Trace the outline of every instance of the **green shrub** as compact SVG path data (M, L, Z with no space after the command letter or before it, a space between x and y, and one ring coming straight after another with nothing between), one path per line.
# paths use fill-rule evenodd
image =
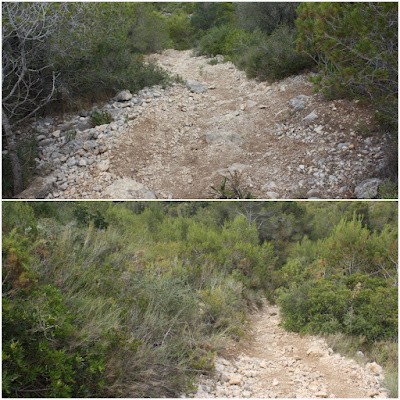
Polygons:
M86 349L77 347L74 351L68 350L68 344L74 329L72 322L73 318L63 302L63 297L60 291L51 285L46 285L37 289L29 290L22 290L11 298L3 298L3 395L14 397L83 397L95 393L101 394L101 389L105 382L101 377L105 367L104 355L92 346Z
M225 54L225 42L232 29L231 25L222 25L220 26L215 26L208 30L200 40L198 47L198 53L213 57L220 54Z
M299 15L297 26L299 31L298 50L315 58L323 73L317 82L317 87L321 88L325 94L331 97L346 96L362 98L366 103L372 103L379 120L395 135L392 139L397 140L398 49L398 16L397 3L381 3L373 2L351 3L302 3L298 10Z
M219 3L217 2L199 2L195 3L193 12L191 18L191 23L197 32L203 33L204 32L215 27L229 23L231 20L233 15L234 3L224 2Z
M241 2L235 3L236 7L236 14L238 18L238 25L242 28L250 32L252 32L258 29L266 34L270 34L281 25L286 25L292 28L294 27L297 16L296 10L300 3L296 2Z
M270 36L259 36L259 42L251 47L238 62L239 67L245 70L248 77L253 78L257 78L261 80L277 80L299 72L313 65L312 61L306 56L297 53L295 48L296 38L296 31L293 30L286 26L282 26L274 31Z
M174 48L178 50L185 50L191 48L192 44L194 29L191 24L190 19L188 16L182 13L183 14L174 14L170 16L167 20L169 36L173 43Z
M97 110L93 110L91 118L93 125L96 126L105 124L109 124L113 121L112 117L107 111L101 112Z
M283 288L279 291L278 303L281 307L284 318L283 326L289 330L312 333L331 333L342 332L355 336L363 336L367 342L372 343L379 340L394 340L397 336L397 289L393 287L388 287L382 279L359 274L347 277L339 276L332 276L328 279L322 278L307 281L300 285L292 284L288 290Z

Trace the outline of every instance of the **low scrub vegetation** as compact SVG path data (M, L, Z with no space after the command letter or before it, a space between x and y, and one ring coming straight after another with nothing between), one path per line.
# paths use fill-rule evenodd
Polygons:
M285 327L291 330L342 336L342 342L351 341L356 349L376 349L367 356L388 368L392 390L397 338L397 276L395 272L397 255L397 203L319 203L175 202L170 203L56 202L5 202L3 206L3 318L3 397L177 397L181 392L193 390L195 374L213 372L215 356L228 338L238 340L245 335L245 324L248 307L259 304L262 297L267 296L281 305Z

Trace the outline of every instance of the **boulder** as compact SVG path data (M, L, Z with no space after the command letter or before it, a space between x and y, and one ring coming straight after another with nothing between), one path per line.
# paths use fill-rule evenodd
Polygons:
M304 118L303 117L303 122L307 123L305 124L309 123L318 118L318 115L313 111L309 114Z
M378 194L378 190L380 185L384 183L381 179L375 178L371 178L363 181L356 187L354 191L355 195L358 199L369 199L376 198Z
M52 176L45 177L39 177L34 180L29 186L29 187L22 192L15 196L14 198L23 199L44 199L48 194L52 192L56 178Z
M371 362L373 363L367 363L366 365L366 369L373 373L375 375L379 375L383 374L383 368L375 362Z
M188 80L184 82L186 86L191 92L199 94L204 93L208 89L206 85L203 83L196 81L192 80Z
M242 381L242 377L239 375L231 375L229 381L229 385L240 385L241 381Z
M143 184L136 181L130 178L124 178L119 180L118 180L104 190L102 194L102 198L125 199L155 199L157 198L154 192L146 188Z
M310 96L303 95L299 95L294 98L292 98L289 102L290 106L292 107L294 112L300 111L301 110L305 108L305 104L304 100L308 99L309 97Z
M131 100L133 96L130 92L129 90L124 90L120 92L119 92L115 98L115 100L119 102L123 102Z
M76 140L74 139L62 146L59 152L65 155L66 155L72 152L76 152L82 147L82 143L80 140Z
M100 171L104 172L108 171L108 170L110 166L110 161L109 159L105 159L105 160L100 161L97 166L97 167Z

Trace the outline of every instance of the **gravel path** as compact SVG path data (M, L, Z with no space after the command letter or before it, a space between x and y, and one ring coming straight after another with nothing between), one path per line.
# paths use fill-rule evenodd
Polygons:
M89 111L84 112L68 121L38 122L38 130L44 133L38 139L42 150L37 160L38 167L44 175L51 172L54 180L49 183L55 187L47 198L95 199L116 198L202 199L219 197L210 187L221 188L224 177L228 177L228 188L234 177L236 187L261 199L276 198L354 198L354 187L364 180L376 176L385 163L384 152L385 140L373 131L372 110L352 100L326 101L321 95L313 93L313 86L303 74L272 83L250 80L230 62L211 65L206 57L191 57L191 51L168 50L149 57L175 75L179 75L187 84L176 84L167 88L156 87L143 89L136 97L130 94L114 99L100 110L113 115L114 122L88 129ZM79 130L73 140L69 132L75 128Z
M251 319L251 331L249 339L233 351L231 357L227 358L218 357L215 364L216 371L213 377L200 376L199 384L197 392L189 397L220 397L293 398L347 398L388 397L388 391L380 386L383 379L381 367L375 363L359 364L355 361L334 353L327 345L324 339L313 336L302 337L295 333L287 332L279 326L280 319L278 307L266 306L261 311L254 314Z

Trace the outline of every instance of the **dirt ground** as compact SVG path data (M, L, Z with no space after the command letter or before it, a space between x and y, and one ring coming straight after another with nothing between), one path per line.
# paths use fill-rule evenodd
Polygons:
M324 339L313 336L300 336L295 333L287 332L279 326L280 318L277 306L265 305L263 309L253 314L250 321L250 334L247 340L231 346L223 357L218 357L216 361L216 372L213 378L203 376L199 382L198 391L190 397L249 397L272 398L345 398L388 397L388 391L379 385L383 379L379 365L358 363L333 352L327 345Z
M192 93L184 85L178 85L166 91L166 95L148 104L131 129L127 131L119 147L112 153L110 170L117 176L134 178L156 192L158 198L202 199L219 197L210 187L220 188L224 176L229 176L236 171L241 189L259 198L352 198L355 186L365 178L372 177L383 159L382 146L385 140L374 137L366 146L365 140L373 126L371 111L354 101L347 100L325 101L321 95L313 93L313 86L304 75L288 78L282 81L269 84L250 80L231 63L208 64L206 57L191 57L191 51L168 50L151 58L175 75L204 83L209 89L203 94ZM295 113L288 102L299 94L309 96L303 109ZM220 132L234 135L235 140L223 140L210 143L205 135L210 132ZM309 124L302 120L313 111L319 117Z

